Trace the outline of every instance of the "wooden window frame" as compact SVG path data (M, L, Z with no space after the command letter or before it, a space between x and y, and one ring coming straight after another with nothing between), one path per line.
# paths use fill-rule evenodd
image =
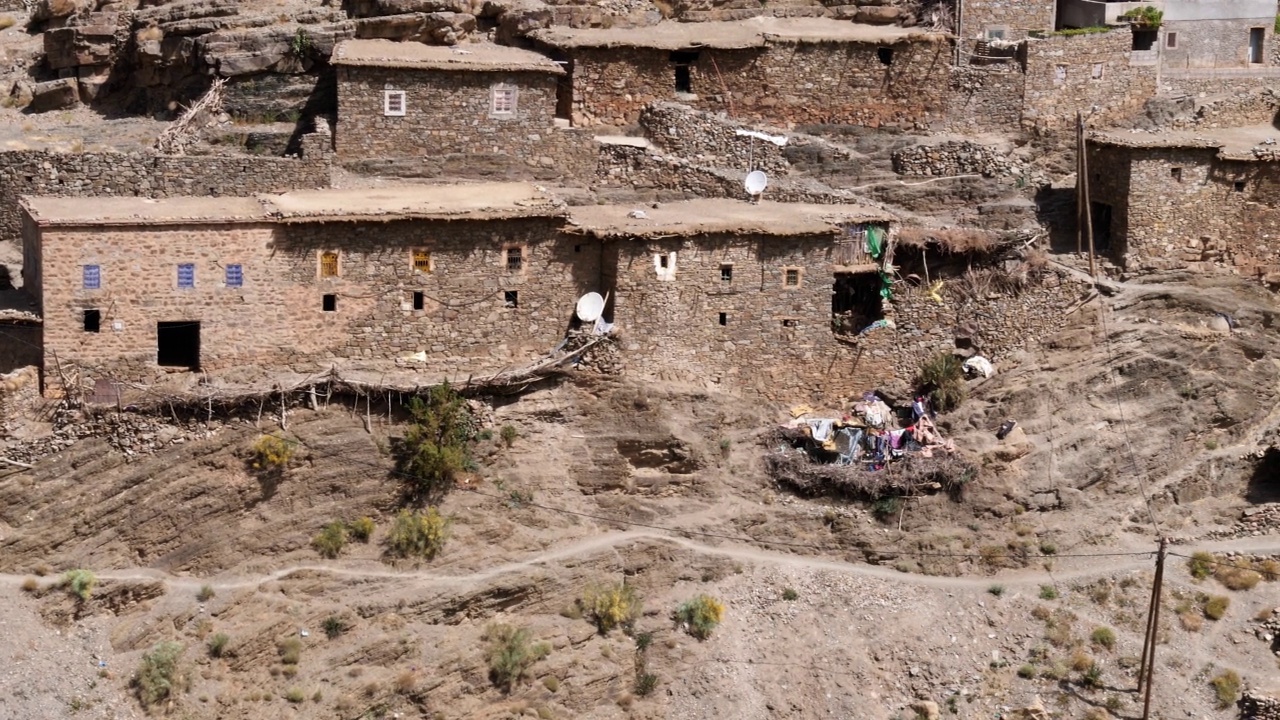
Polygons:
M430 250L425 248L417 248L410 250L410 266L412 271L416 273L430 274L434 272L434 257Z
M318 255L318 277L322 279L336 278L341 276L341 257L339 251L321 251ZM330 264L327 260L332 257L332 271L327 273L327 268Z
M804 269L797 266L786 266L782 268L782 284L785 289L797 289L803 287L804 282ZM794 284L789 282L790 273L795 273L796 281Z
M504 269L509 273L516 274L524 273L528 263L528 256L526 247L523 245L509 245L504 247L502 259ZM519 261L518 267L513 268L511 262L513 257L512 251L518 252Z

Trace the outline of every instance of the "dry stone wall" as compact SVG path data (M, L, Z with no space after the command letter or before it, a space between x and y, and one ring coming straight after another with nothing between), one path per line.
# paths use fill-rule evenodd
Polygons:
M1280 720L1280 699L1260 694L1253 691L1246 691L1239 702L1241 720Z
M965 38L987 38L993 31L999 33L1007 40L1015 40L1027 37L1029 31L1043 31L1055 28L1055 0L966 0L963 4L962 26L958 34Z
M1102 127L1139 113L1145 102L1155 95L1157 68L1153 65L1134 65L1130 63L1132 35L1126 28L1108 32L1073 36L1057 36L1028 39L1026 81L1023 115L1023 126L1043 132L1060 132L1074 127L1076 112L1093 110L1090 123L1094 127Z
M647 137L662 150L680 157L712 167L747 171L760 170L770 173L781 173L789 169L789 163L784 159L781 146L755 137L739 135L738 130L756 130L751 127L682 105L673 103L657 103L642 109L639 121ZM786 135L774 131L774 135Z
M980 174L986 177L1002 177L1022 175L1025 171L1024 165L1011 156L1012 148L1006 143L984 143L962 140L918 144L894 151L891 157L895 172L902 175L943 177L966 174Z
M947 128L954 131L983 132L1014 132L1020 127L1026 82L1026 73L1021 63L1010 62L984 66L967 65L953 68L948 99Z

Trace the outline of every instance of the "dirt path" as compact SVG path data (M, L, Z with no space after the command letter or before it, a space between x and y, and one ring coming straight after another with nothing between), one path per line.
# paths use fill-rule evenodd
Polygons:
M518 573L637 541L655 541L705 554L785 568L836 572L882 579L922 587L957 590L986 588L996 581L1008 586L1037 585L1047 580L1061 582L1147 568L1152 565L1151 553L1136 552L1132 555L1087 557L1059 556L1062 561L1087 560L1081 567L1049 572L1039 569L1018 570L991 576L948 577L904 573L890 567L795 555L742 545L712 545L655 531L639 531L607 533L538 554L521 561L502 564L476 573L453 575L429 571L397 571L336 564L297 564L259 575L222 578L204 578L177 576L151 569L113 570L96 573L100 579L123 581L160 581L175 589L193 590L208 584L218 591L251 588L265 582L278 581L298 572L319 572L342 578L399 580L453 586L479 584L503 575ZM1280 553L1280 537L1263 537L1200 543L1194 550ZM30 575L0 574L0 585L16 586ZM1190 555L1193 549L1178 547L1179 554Z

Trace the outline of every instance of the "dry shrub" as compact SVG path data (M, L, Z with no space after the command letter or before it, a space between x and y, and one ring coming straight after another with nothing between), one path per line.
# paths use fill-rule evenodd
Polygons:
M1191 612L1184 612L1179 614L1179 619L1183 628L1190 632L1198 632L1202 629L1204 621L1203 617L1199 614Z
M1230 598L1223 596L1214 596L1206 599L1203 604L1203 612L1206 617L1215 621L1220 620L1225 614L1230 604Z
M137 689L139 698L144 706L151 706L171 697L184 686L185 681L179 670L179 661L183 651L183 646L175 642L162 642L153 647L151 651L143 655L140 666L134 678L134 684Z
M684 625L692 636L701 640L707 638L723 619L725 612L725 605L717 599L705 594L700 594L676 608L675 619Z
M1210 576L1213 572L1216 560L1213 554L1205 551L1196 551L1188 561L1188 569L1189 573L1194 579L1201 580Z
M1071 657L1070 663L1071 669L1077 672L1082 672L1086 671L1094 664L1094 660L1088 653L1083 650L1076 650Z
M1268 559L1255 564L1253 569L1261 575L1263 580L1270 582L1280 580L1280 561L1273 559Z
M395 687L396 691L402 694L409 694L415 689L418 681L417 674L411 670L407 670L398 675L395 682Z
M988 253L997 246L998 242L991 233L983 230L964 228L931 228L914 226L900 228L897 239L899 244L920 247L935 246L950 253Z
M1241 680L1238 674L1231 670L1226 670L1212 678L1211 683L1217 696L1219 709L1225 709L1234 705L1240 693L1241 685Z
M1099 627L1094 629L1091 635L1091 640L1094 645L1105 649L1109 651L1114 649L1116 639L1114 631L1110 628L1106 627Z
M633 586L622 582L614 584L596 585L587 588L581 601L581 605L601 633L606 633L616 627L629 628L641 612L641 600Z
M291 440L268 434L263 434L256 439L251 448L253 456L252 468L256 470L271 471L281 471L288 466L296 451L297 443Z
M24 580L20 588L25 592L30 593L35 593L39 588L39 584L36 578L30 577Z
M550 653L550 645L546 643L534 643L528 629L499 624L492 626L487 630L485 638L489 643L487 658L490 670L490 676L495 685L507 692L511 691L514 686L527 676L531 666Z
M7 28L11 27L16 24L16 20L11 16L5 15L0 17L0 30L9 29Z
M340 555L347 541L347 527L341 522L334 521L326 525L321 533L312 539L312 546L323 558L334 559Z
M927 392L934 408L941 412L949 411L959 406L967 397L967 389L963 367L963 361L957 356L948 352L943 352L932 357L921 366L918 379L920 389Z
M435 507L428 507L425 512L402 510L397 514L386 540L390 555L406 558L415 557L431 560L441 552L449 536L452 519L441 515Z
M1051 609L1043 605L1037 605L1031 612L1032 617L1043 622L1049 621L1052 616L1052 612Z
M1214 574L1216 580L1229 589L1235 591L1249 590L1256 586L1262 579L1262 575L1255 571L1239 565L1220 565L1216 567Z

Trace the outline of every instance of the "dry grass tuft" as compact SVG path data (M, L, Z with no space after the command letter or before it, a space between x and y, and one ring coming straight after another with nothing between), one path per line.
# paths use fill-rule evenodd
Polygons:
M1191 612L1183 612L1178 615L1181 624L1184 629L1190 632L1198 632L1203 628L1204 618L1199 614Z
M11 16L5 15L0 17L0 30L8 29L16 24L16 20Z
M24 592L31 593L35 593L39 588L39 583L35 577L28 577L22 582L21 588Z
M898 234L898 244L920 247L936 246L950 253L988 253L999 244L995 236L988 231L966 228L947 228L903 227Z
M409 694L417 687L418 680L417 674L411 670L400 673L397 677L395 683L395 688L398 693L405 694Z

